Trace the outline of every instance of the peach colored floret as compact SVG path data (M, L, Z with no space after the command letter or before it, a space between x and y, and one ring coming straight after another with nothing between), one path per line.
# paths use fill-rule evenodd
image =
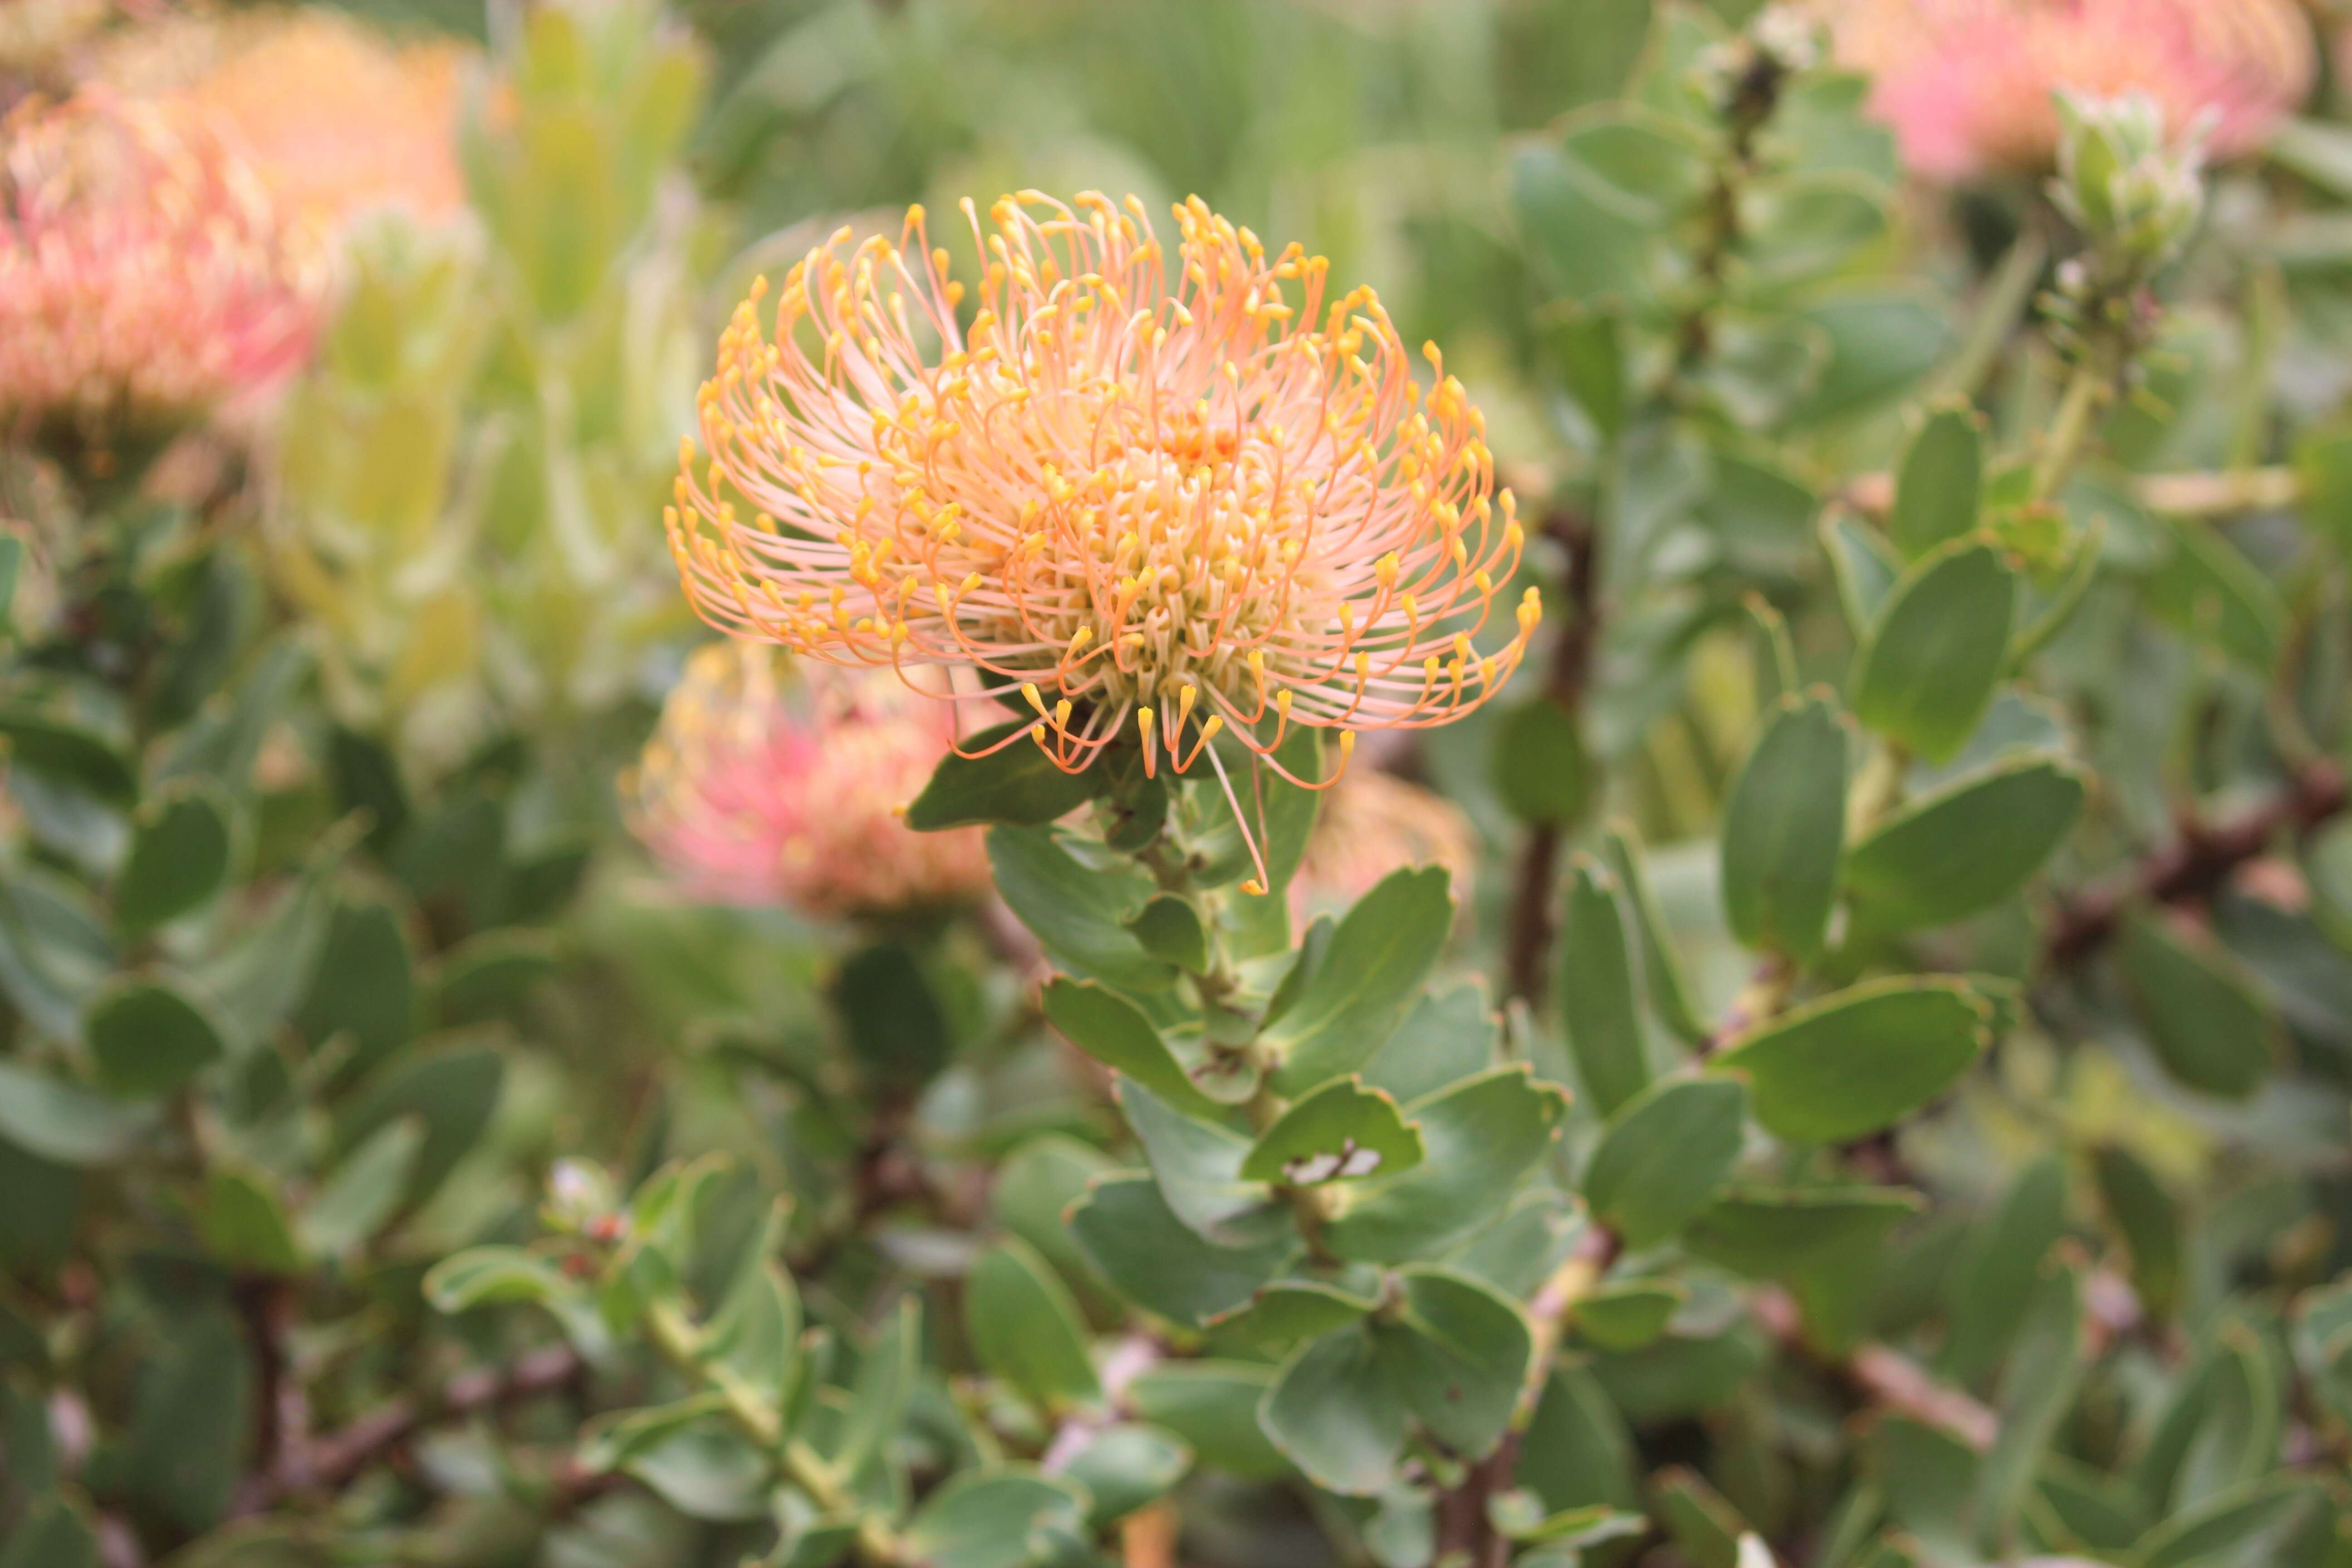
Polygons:
M2225 158L2256 146L2310 91L2316 65L2310 26L2294 0L1823 0L1843 61L1875 76L1873 108L1896 132L1910 167L1932 180L1959 180L1990 172L2038 173L2053 164L2060 129L2053 95L2061 88L2095 98L2141 93L2158 102L2176 136L2205 128L2214 155Z
M886 671L855 671L808 663L781 670L771 648L730 642L699 649L666 706L658 731L624 786L633 828L682 887L696 898L749 907L788 907L818 918L888 912L974 900L990 887L990 868L980 829L918 834L898 814L921 789L953 742L953 711Z
M184 414L277 381L301 363L318 323L323 295L317 250L211 128L92 91L61 104L27 100L0 123L0 409L16 417L121 411L148 416Z

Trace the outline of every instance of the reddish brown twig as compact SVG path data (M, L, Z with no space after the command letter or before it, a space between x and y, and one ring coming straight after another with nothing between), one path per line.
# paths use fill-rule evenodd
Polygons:
M1586 1230L1570 1258L1540 1288L1527 1308L1534 1341L1528 1374L1510 1428L1494 1452L1470 1468L1461 1482L1436 1498L1436 1560L1470 1564L1472 1568L1507 1568L1512 1542L1492 1524L1489 1500L1513 1489L1525 1430L1550 1375L1553 1358L1577 1301L1605 1279L1622 1246L1612 1228L1596 1222Z
M434 1395L421 1399L400 1397L343 1427L308 1442L294 1463L278 1465L249 1479L237 1498L235 1512L241 1517L264 1511L287 1497L302 1491L336 1489L402 1447L426 1428L560 1390L577 1382L584 1368L581 1357L568 1346L551 1346L524 1353L506 1367L476 1369L449 1379Z
M1567 554L1565 614L1546 673L1543 697L1572 717L1580 713L1594 659L1601 618L1597 575L1597 531L1589 517L1563 510L1547 518L1542 530L1561 545ZM1551 900L1563 831L1557 824L1530 827L1519 858L1507 935L1506 968L1508 996L1534 1005L1541 999L1554 933Z
M2204 900L2217 892L2238 868L2259 857L2282 836L2308 834L2352 806L2352 787L2342 766L2325 759L2304 765L2280 796L2236 819L2217 826L2189 818L2176 842L2150 856L2126 877L2064 900L2043 950L2053 967L2077 962L2112 938L2127 910L2140 903L2176 904Z
M1990 1447L2000 1428L1996 1414L1964 1391L1940 1382L1916 1363L1883 1344L1866 1343L1843 1358L1822 1356L1805 1338L1801 1312L1794 1300L1777 1287L1756 1291L1749 1307L1759 1322L1788 1350L1811 1360L1834 1374L1869 1408L1892 1412L1951 1434L1979 1453Z

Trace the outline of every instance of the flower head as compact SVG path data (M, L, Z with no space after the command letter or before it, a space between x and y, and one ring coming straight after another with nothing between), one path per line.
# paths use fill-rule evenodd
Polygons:
M1165 251L1139 201L1082 195L1074 207L1026 192L980 215L962 205L983 268L969 325L957 313L966 293L913 209L898 243L836 233L783 279L772 334L762 331L758 284L720 339L718 372L698 398L705 460L688 442L667 527L690 598L714 626L834 664L970 666L1020 687L1036 719L1027 732L1066 771L1083 770L1124 735L1184 772L1223 728L1265 757L1293 723L1339 731L1343 759L1357 730L1445 723L1496 692L1520 659L1541 607L1529 589L1507 642L1481 650L1496 586L1516 571L1524 542L1507 490L1496 503L1482 417L1429 347L1433 387L1423 395L1391 320L1370 288L1333 294L1327 261L1293 247L1270 258L1258 238L1192 201L1175 209L1178 243Z
M1458 907L1470 906L1481 847L1477 830L1464 812L1445 797L1387 773L1365 768L1355 773L1325 796L1305 854L1288 889L1294 919L1302 923L1317 913L1345 910L1396 869L1434 864L1446 868Z
M297 10L169 16L128 33L101 66L102 78L126 95L155 99L174 112L192 112L217 122L281 205L327 226L338 226L362 212L390 207L423 223L446 220L464 209L465 190L457 155L459 92L467 52L452 41L397 46L353 18L314 7Z
M659 730L625 786L634 830L680 882L699 898L748 906L786 905L817 917L890 911L972 900L990 886L990 868L979 829L925 835L906 827L898 813L921 788L953 741L952 712L887 672L840 671L812 664L781 676L772 651L738 643L699 649L665 708Z
M146 416L184 414L274 381L298 365L308 349L323 300L315 251L210 126L88 91L62 104L28 100L0 122L0 411L37 416L125 409Z
M1910 166L1932 179L1955 180L1990 171L2039 173L2052 166L2062 133L2053 93L2062 89L2101 99L2140 93L2159 105L2171 135L2181 138L2206 127L2215 155L2231 156L2257 144L2310 90L2316 65L2309 26L2294 0L1820 0L1832 20L1842 58L1876 76L1874 108L1896 131Z

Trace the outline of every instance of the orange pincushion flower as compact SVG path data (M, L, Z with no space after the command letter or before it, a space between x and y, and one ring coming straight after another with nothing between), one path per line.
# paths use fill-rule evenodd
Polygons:
M465 191L457 153L460 90L467 50L450 41L398 46L349 16L309 7L220 16L198 14L170 16L128 34L101 67L102 77L120 89L219 123L282 205L331 226L370 209L395 208L422 222L444 221L464 209Z
M316 252L211 128L89 91L60 105L28 100L0 123L0 409L35 416L127 408L143 414L182 414L269 383L295 368L308 349L323 300Z
M1843 59L1876 76L1873 106L1896 132L1911 166L1933 179L1958 179L1991 170L2039 172L2053 163L2061 129L2052 95L2061 89L2100 99L2137 93L2157 101L2175 135L2206 123L2215 154L2229 156L2257 145L2309 92L2316 66L2310 27L2294 0L1823 0Z
M991 231L962 204L985 268L970 326L956 312L964 292L913 209L898 245L838 233L785 277L772 338L761 330L758 285L721 337L718 372L698 398L706 464L688 442L667 528L689 597L715 626L831 663L871 666L965 665L1020 684L1038 720L1027 731L1066 772L1085 769L1126 731L1184 772L1224 727L1265 757L1293 722L1339 731L1343 760L1357 730L1443 724L1492 696L1521 658L1541 607L1530 588L1507 644L1489 654L1473 645L1524 546L1507 490L1496 505L1482 417L1428 348L1435 386L1423 397L1390 318L1369 288L1330 298L1327 261L1292 247L1270 260L1257 238L1193 201L1176 209L1177 252L1164 253L1139 201L1082 195L1074 207L1026 192L993 206Z
M699 649L667 703L659 731L625 785L633 829L678 880L698 898L751 907L785 905L816 917L894 911L973 900L989 889L991 871L979 829L919 834L899 820L898 808L919 793L953 742L952 712L887 672L843 671L810 665L781 678L771 650L731 642Z

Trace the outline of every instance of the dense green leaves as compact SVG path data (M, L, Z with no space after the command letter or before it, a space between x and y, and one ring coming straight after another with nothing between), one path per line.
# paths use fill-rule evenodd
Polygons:
M1568 1104L1564 1091L1535 1080L1525 1068L1503 1068L1480 1075L1405 1108L1420 1131L1427 1155L1412 1171L1360 1184L1325 1233L1327 1245L1339 1257L1373 1261L1396 1261L1437 1256L1498 1216L1498 1203L1554 1143Z

